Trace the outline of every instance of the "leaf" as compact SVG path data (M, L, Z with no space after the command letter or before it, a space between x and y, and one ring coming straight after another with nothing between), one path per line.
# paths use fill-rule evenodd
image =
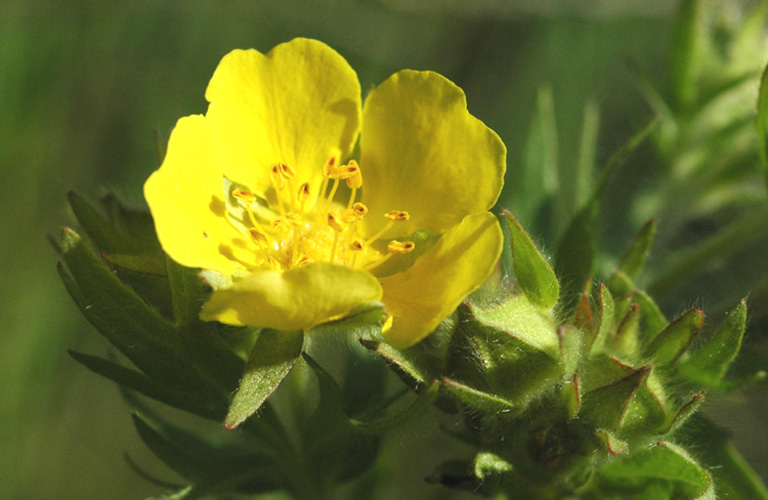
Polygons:
M587 352L593 351L597 352L601 351L612 334L613 329L615 305L613 298L607 286L601 284L598 289L599 311L599 322L594 334L594 338L586 338Z
M667 442L660 442L656 446L622 456L604 463L598 473L600 483L609 485L616 491L639 493L651 488L656 489L661 488L669 492L669 495L661 498L700 498L712 488L712 482L708 473L684 450L678 446ZM659 498L647 496L641 498Z
M183 351L172 325L147 304L130 288L121 282L117 277L74 231L65 228L62 243L62 255L66 268L60 264L58 270L67 289L85 316L108 340L149 377L183 392L193 392L212 401L220 401L224 399L228 390L218 386L204 373L194 367Z
M705 55L706 31L705 2L698 0L683 0L678 13L672 46L670 71L672 84L672 92L679 106L686 109L696 101L699 76Z
M760 159L766 178L768 184L768 65L762 73L758 100L757 107L756 126L759 143L759 153Z
M165 259L162 255L154 254L139 254L135 255L127 254L112 254L104 252L102 256L106 261L113 265L122 269L138 273L156 276L165 276L166 272L165 263Z
M122 366L108 360L70 350L69 354L77 361L92 371L112 380L122 386L169 405L210 419L219 420L225 415L226 407L217 408L209 406L207 401L198 400L193 396L185 395L165 386L141 373Z
M692 310L687 312L675 320L665 329L655 337L645 349L645 356L653 357L657 366L665 366L675 364L681 355L687 350L695 336L697 335L703 324L704 318L704 313L699 310Z
M300 331L292 332L285 332L274 330L264 329L259 334L248 361L239 386L231 404L225 422L226 428L231 429L235 428L258 410L267 398L278 386L294 366L301 354L304 340L304 333Z
M553 308L557 302L559 294L559 285L554 272L544 257L538 250L529 236L510 212L504 211L504 215L508 223L511 235L513 269L517 284L530 300L535 304L547 309Z
M686 426L685 438L694 446L701 461L708 466L713 477L715 486L721 498L734 499L768 500L768 488L759 475L741 455L730 441L728 433L709 420L697 414L692 418L693 422Z
M728 368L737 355L740 348L746 326L747 310L746 303L743 299L735 308L728 313L716 330L713 336L700 348L678 365L678 373L688 380L709 388L719 388Z
M567 301L570 296L572 301L577 298L583 283L594 274L596 249L595 238L595 221L598 210L598 203L595 199L587 203L571 220L557 247L554 257L556 271L558 279L562 286L561 294ZM574 305L569 303L570 307L566 306L567 311Z
M367 470L377 456L379 439L376 433L360 433L344 410L344 399L337 382L313 359L304 352L303 357L317 378L320 395L318 404L302 431L302 439L304 446L303 454L319 478L326 484L333 484L356 477Z

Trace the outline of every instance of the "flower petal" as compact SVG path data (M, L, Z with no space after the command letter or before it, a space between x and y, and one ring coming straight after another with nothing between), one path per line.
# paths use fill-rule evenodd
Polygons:
M382 293L381 285L372 275L364 271L323 263L316 263L284 272L267 271L256 273L236 282L229 288L215 290L201 312L201 318L206 321L214 320L233 325L246 325L285 330L307 329L334 318L343 316L362 303L381 299Z
M461 223L445 233L431 249L417 260L413 266L404 272L380 279L384 292L383 301L388 311L393 317L392 327L384 333L385 340L397 348L402 349L414 344L431 332L471 293L483 284L494 268L502 250L503 236L499 223L493 214L486 212L465 217Z
M365 103L361 139L361 165L365 182L363 198L372 215L395 210L405 210L411 214L410 221L397 223L387 237L403 236L420 229L439 234L459 223L466 214L485 212L494 204L502 189L506 160L506 149L498 135L467 111L464 91L437 73L406 70L395 74L371 92ZM368 228L370 232L376 231L387 221L369 216L368 221L378 226Z
M167 254L177 262L185 266L212 269L224 274L230 274L234 271L253 264L253 245L230 225L225 218L225 204L223 198L221 165L212 140L210 129L205 117L194 115L179 120L170 137L166 156L160 168L151 175L144 185L144 195L152 214L160 243Z
M265 55L255 50L235 50L226 55L219 64L206 90L206 99L211 103L206 116L216 132L220 156L228 178L249 186L251 190L264 194L269 187L269 174L271 167L278 163L287 163L297 170L295 186L309 181L314 194L322 177L322 168L331 155L339 155L341 160L349 155L358 135L361 110L361 90L356 74L341 55L321 42L305 39L295 39L290 42L279 45Z

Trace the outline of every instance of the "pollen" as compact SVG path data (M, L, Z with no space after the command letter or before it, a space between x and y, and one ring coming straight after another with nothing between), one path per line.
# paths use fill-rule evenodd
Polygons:
M363 184L362 167L353 159L342 165L335 153L321 166L322 182L319 187L302 175L302 171L287 162L276 162L269 167L270 189L262 194L243 189L236 189L227 194L235 205L239 204L245 211L227 213L227 218L234 226L244 232L255 255L255 270L285 271L318 262L325 262L369 271L388 260L415 250L415 242L389 239L385 235L395 224L409 220L411 214L402 210L393 210L383 214L370 214L367 206L357 199Z

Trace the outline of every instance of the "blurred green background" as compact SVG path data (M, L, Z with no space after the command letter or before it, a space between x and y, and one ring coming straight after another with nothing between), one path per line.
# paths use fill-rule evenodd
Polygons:
M670 80L670 57L678 3L671 0L512 1L298 0L72 2L4 0L0 5L0 203L2 207L0 269L0 499L128 499L160 494L160 489L138 477L124 462L124 454L161 476L168 471L142 447L115 386L77 365L67 354L67 348L100 355L111 349L79 314L55 272L56 254L45 237L74 222L65 203L70 189L94 199L112 190L129 205L142 206L142 182L159 164L155 136L166 138L178 117L205 111L204 89L220 58L231 49L253 47L263 51L297 36L317 38L337 49L356 69L365 91L401 68L436 70L466 90L470 111L498 132L509 148L507 186L500 204L514 211L547 253L555 250L557 238L581 199L585 180L574 165L603 161L659 110L648 105L647 83L665 92ZM765 191L750 130L759 72L767 57L764 24L752 38L742 43L733 72L746 74L738 101L743 113L720 127L740 134L728 139L735 156L724 160L711 150L706 163L738 163L708 196L691 204L683 195L690 185L675 183L678 142L666 149L663 132L622 166L604 201L598 235L602 273L616 261L646 217L659 217L659 241L651 262L652 276L673 279L659 294L663 309L671 316L695 305L716 314L748 293L753 309L748 338L750 367L766 367L767 233ZM768 477L767 391L765 383L738 394L711 397L708 413L734 433L736 442L758 472ZM557 175L555 202L544 212L521 179L537 150L530 129L538 123L555 125L557 151L550 151ZM739 243L699 259L700 270L693 279L679 280L665 266L676 254L734 227L741 230ZM717 3L712 40L728 36L728 28L743 26L754 2ZM416 458L400 471L404 484L419 485L435 464L423 462L402 436L390 445ZM712 75L722 72L716 61L705 58ZM737 226L753 215L752 226Z

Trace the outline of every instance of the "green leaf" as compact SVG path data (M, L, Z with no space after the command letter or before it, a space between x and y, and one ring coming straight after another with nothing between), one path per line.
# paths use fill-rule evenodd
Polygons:
M559 187L558 170L558 141L554 107L554 101L551 87L542 87L538 89L537 100L537 107L530 126L524 149L522 166L518 180L515 184L518 188L514 195L524 202L515 204L519 207L518 215L525 223L532 223L536 220L543 205L549 201Z
M635 281L640 274L644 266L651 249L656 229L656 223L655 219L651 219L641 229L636 236L631 246L622 259L618 269L624 273L631 281Z
M768 500L768 488L759 475L740 454L730 441L728 433L709 420L696 414L691 425L686 426L685 437L697 451L700 460L709 467L717 491L721 498L731 499Z
M642 496L638 498L677 498L698 499L711 492L712 482L708 473L690 457L688 453L678 446L668 442L661 442L651 448L618 457L604 463L598 474L599 481L617 491L639 494L648 490L655 491L667 491L669 496Z
M311 464L318 481L322 484L333 485L360 475L372 464L377 455L379 438L375 433L360 433L344 410L344 399L337 382L313 359L304 352L303 357L317 378L320 396L318 404L302 431L302 439L304 446L303 454L306 458L307 463Z
M595 222L598 210L598 204L597 200L592 200L577 213L571 220L557 247L554 257L556 271L558 279L562 286L561 294L568 300L568 296L577 298L583 284L594 274L596 249L595 236ZM567 311L571 307L566 307Z
M716 330L713 336L700 348L678 365L678 373L690 381L712 388L720 388L723 379L731 363L735 358L740 348L746 326L747 310L746 303L743 299L734 309L730 311Z
M200 396L215 401L222 401L229 390L218 386L203 372L195 368L190 359L185 355L173 327L130 288L120 281L117 277L81 238L72 229L65 229L62 244L62 255L66 268L60 264L58 270L67 289L85 316L101 333L145 374L163 384L185 392L193 391Z
M303 331L287 332L264 329L259 334L248 361L241 381L228 412L224 425L229 429L235 428L258 410L267 398L279 385L295 365L301 354L304 341L304 335Z
M759 155L766 179L768 183L768 65L762 73L758 100L757 107L756 126L759 142Z
M538 250L529 236L510 212L504 211L504 215L508 223L511 235L513 269L517 284L530 300L533 303L547 309L553 308L557 302L559 294L559 285L554 272L544 257Z
M90 370L96 373L116 382L122 386L169 405L210 419L219 420L225 415L226 407L217 408L209 406L209 402L197 399L192 395L185 395L165 386L141 373L105 359L69 350L69 354L77 361Z
M697 335L703 324L704 318L704 313L699 310L691 310L681 316L674 321L665 329L655 337L645 349L645 355L654 358L656 364L660 366L665 366L675 364L682 354L687 350L695 336Z
M121 269L143 274L147 274L155 276L166 276L166 269L165 258L159 254L139 254L135 255L125 254L111 254L106 252L101 254L105 260L114 266L121 268Z
M683 0L678 13L672 46L670 71L672 84L672 92L679 106L686 108L693 104L696 100L700 73L704 61L707 35L704 2L700 0Z

